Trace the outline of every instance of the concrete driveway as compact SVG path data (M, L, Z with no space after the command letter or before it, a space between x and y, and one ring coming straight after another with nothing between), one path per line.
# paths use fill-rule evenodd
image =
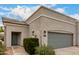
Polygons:
M55 49L56 55L79 55L79 47L73 46L74 47L69 47L65 48Z

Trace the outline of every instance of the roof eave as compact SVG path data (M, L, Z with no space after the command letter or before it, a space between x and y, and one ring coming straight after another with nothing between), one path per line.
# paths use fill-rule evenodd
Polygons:
M17 24L21 25L25 25L30 26L24 22L18 21L14 19L11 19L6 17L2 17L2 20L3 24L6 23Z

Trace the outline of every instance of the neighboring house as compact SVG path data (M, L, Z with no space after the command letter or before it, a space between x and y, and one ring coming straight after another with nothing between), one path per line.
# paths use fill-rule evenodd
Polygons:
M38 10L31 15L28 19L25 20L27 21L18 21L3 17L2 19L3 19L4 28L5 38L5 43L6 47L8 47L20 45L22 46L23 44L23 39L29 37L35 37L39 38L39 42L41 46L42 43L42 45L46 45L50 47L57 48L61 48L73 46L79 45L79 22L75 19L65 15L57 12L53 10L43 6L41 6Z

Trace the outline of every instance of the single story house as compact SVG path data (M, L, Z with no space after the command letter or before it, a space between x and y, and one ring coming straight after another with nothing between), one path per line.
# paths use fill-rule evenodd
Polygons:
M39 9L35 11L29 18L24 21L19 21L4 17L2 17L4 26L4 31L5 35L4 39L5 37L5 43L6 47L16 46L20 45L21 47L23 44L23 39L29 37L35 37L39 38L39 44L42 45L40 44L55 48L62 48L66 47L75 46L79 45L79 24L78 20L77 20L73 18L58 12L49 8L42 6L39 7L41 8L37 8Z

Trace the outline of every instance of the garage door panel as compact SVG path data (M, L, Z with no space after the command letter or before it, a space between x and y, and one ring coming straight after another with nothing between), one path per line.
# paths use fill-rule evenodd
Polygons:
M72 46L72 36L73 38L72 34L68 34L58 33L49 32L48 35L48 46L55 48L61 48L68 47Z

